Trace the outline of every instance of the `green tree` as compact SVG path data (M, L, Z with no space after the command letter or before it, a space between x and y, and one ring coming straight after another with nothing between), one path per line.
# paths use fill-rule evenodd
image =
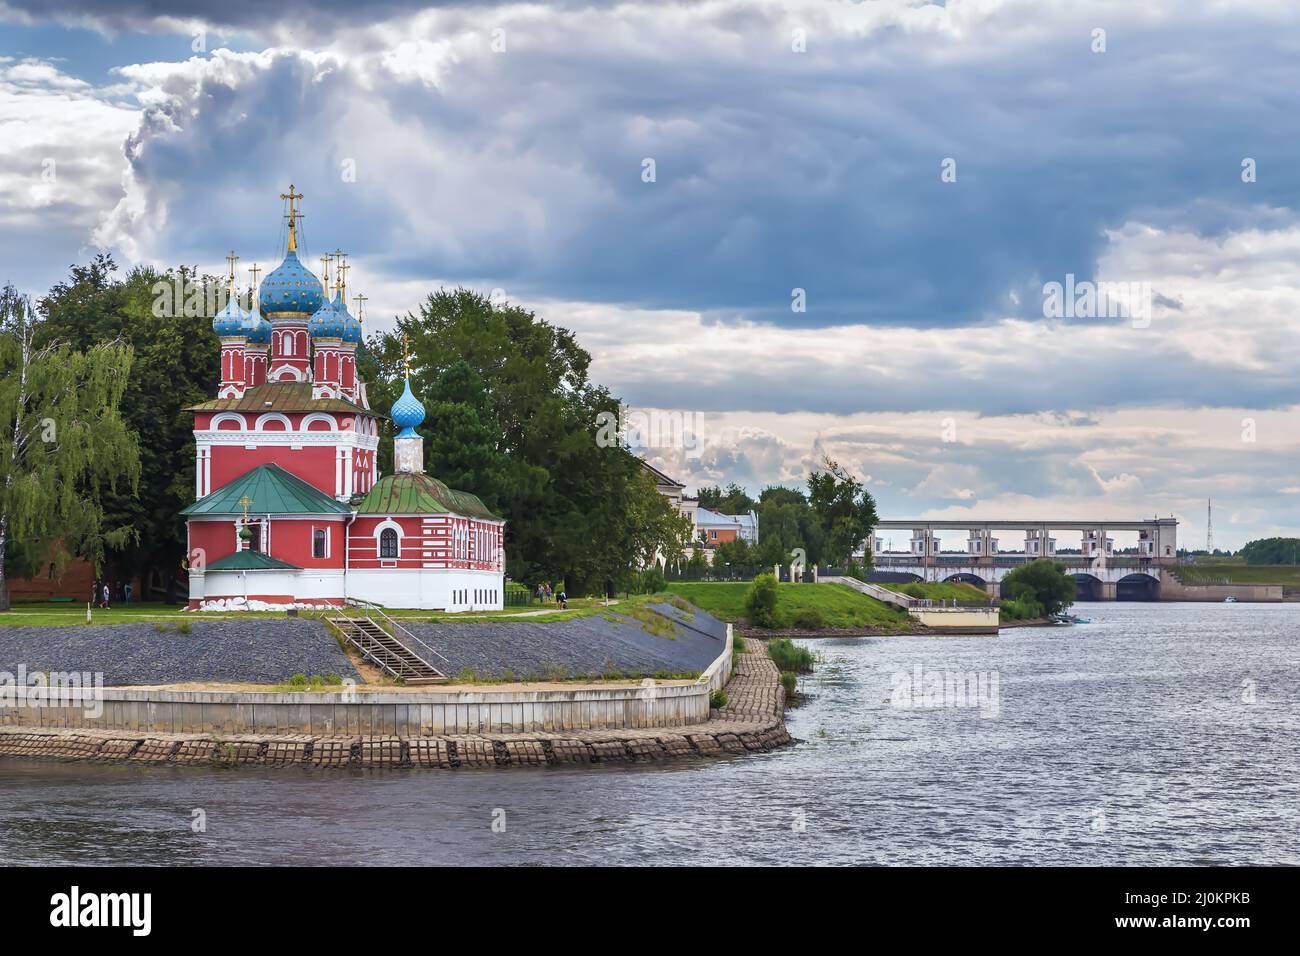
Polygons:
M1003 591L1019 604L1024 605L1031 603L1037 606L1039 616L1048 616L1059 613L1072 604L1076 597L1077 581L1067 573L1064 565L1047 559L1039 559L1020 566L1007 574L1002 583Z
M830 563L838 565L847 563L855 549L862 546L873 531L878 519L874 498L859 481L850 475L835 462L826 457L820 471L808 476L808 499L824 537L820 556Z
M136 529L106 522L102 498L122 488L133 491L139 476L138 449L133 435L120 417L120 404L131 371L132 349L119 341L101 343L81 353L62 341L38 345L32 305L10 285L0 292L0 609L9 609L8 588L4 570L10 541L17 541L29 559L36 553L59 564L69 550L87 556L98 565L105 547L121 547L134 537Z
M590 357L569 331L541 319L531 311L460 288L432 293L416 312L398 318L395 333L370 338L363 368L374 368L371 406L384 410L400 393L404 335L409 339L413 390L425 401L430 415L420 430L426 441L426 471L480 496L488 507L507 519L506 554L510 576L523 582L562 579L573 596L595 589L610 591L631 584L631 576L680 543L680 517L656 490L639 460L621 443L602 440L601 422L618 419L619 400L588 379Z
M171 591L187 547L186 526L177 513L194 499L195 475L194 417L188 408L213 397L219 378L219 343L211 331L211 313L222 304L210 291L217 281L186 268L161 272L141 267L120 278L111 256L98 255L88 265L71 267L69 278L55 285L39 303L42 320L35 331L38 345L61 342L83 353L112 340L129 344L135 356L121 397L120 416L139 446L140 482L133 488L106 489L102 503L106 523L135 529L136 536L108 549L105 559L122 578L140 576L147 592L152 582Z
M744 488L733 482L724 490L716 486L706 486L698 489L697 496L700 506L711 510L730 515L746 514L757 509L757 502L748 496Z
M1293 565L1300 562L1300 538L1274 537L1265 539L1259 539L1249 542L1240 549L1239 554L1248 565Z
M763 628L777 627L780 623L777 612L777 582L775 576L770 572L757 575L753 580L746 594L746 615L751 625Z

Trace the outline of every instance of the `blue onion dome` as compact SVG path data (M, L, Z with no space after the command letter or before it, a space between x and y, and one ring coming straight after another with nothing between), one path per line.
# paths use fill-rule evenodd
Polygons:
M259 299L261 312L267 315L277 313L292 313L312 315L318 311L324 301L324 294L320 280L299 261L296 251L290 250L281 264L266 276L260 286Z
M309 331L312 338L341 338L344 330L344 319L338 312L334 304L327 299L313 315L309 323Z
M421 424L424 420L426 412L424 406L412 393L408 376L405 382L403 393L393 406L390 413L392 421L402 428L396 438L407 438L418 437L413 427Z
M271 323L262 316L258 308L257 297L255 292L251 297L252 310L245 321L246 336L248 344L252 345L265 346L269 345L272 331Z
M362 339L362 326L361 322L349 313L346 313L343 330L342 339L345 343L359 344Z
M231 295L226 304L213 318L212 326L215 333L221 337L230 337L243 336L247 334L246 322L248 318L248 314L239 304L236 296Z

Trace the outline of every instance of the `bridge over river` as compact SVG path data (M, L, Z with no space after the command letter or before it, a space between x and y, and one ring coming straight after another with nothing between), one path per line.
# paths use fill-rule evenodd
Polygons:
M918 519L878 521L874 536L866 542L876 574L897 580L962 581L982 588L998 597L1002 580L1014 569L1039 558L1049 558L1066 566L1078 583L1079 600L1159 600L1165 584L1169 590L1185 591L1171 573L1177 564L1176 519L1170 518L1102 521L1057 520L1017 520L963 521ZM883 532L906 529L910 534L908 551L886 551ZM1111 532L1137 532L1136 553L1116 554ZM940 532L966 531L964 551L942 551ZM1075 532L1078 536L1078 553L1059 553L1057 532ZM1002 545L1014 539L1019 550L1004 550Z

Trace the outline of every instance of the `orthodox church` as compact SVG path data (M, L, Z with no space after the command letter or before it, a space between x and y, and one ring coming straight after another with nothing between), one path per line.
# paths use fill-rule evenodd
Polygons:
M410 389L408 363L404 391L393 407L395 474L378 476L379 416L371 410L364 385L357 377L356 350L362 339L362 322L347 309L347 258L341 250L324 258L320 279L298 259L298 194L289 186L287 249L282 263L258 285L255 266L248 312L237 302L233 254L229 256L231 297L212 323L221 344L221 376L216 398L195 406L196 501L184 509L189 543L189 608L198 609L321 607L360 601L391 607L465 611L502 608L504 589L504 522L471 493L453 490L423 471L423 441L415 430L426 411ZM331 298L329 265L336 266Z

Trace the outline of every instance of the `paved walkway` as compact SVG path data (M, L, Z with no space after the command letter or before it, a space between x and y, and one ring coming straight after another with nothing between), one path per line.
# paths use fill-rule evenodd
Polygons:
M123 730L0 728L0 756L108 759L153 762L371 767L468 767L634 761L766 751L792 743L784 724L785 693L763 641L745 639L746 653L736 655L736 670L727 686L728 704L724 709L712 711L708 722L681 727L546 733L417 736L362 736L162 734L155 733L135 735Z

